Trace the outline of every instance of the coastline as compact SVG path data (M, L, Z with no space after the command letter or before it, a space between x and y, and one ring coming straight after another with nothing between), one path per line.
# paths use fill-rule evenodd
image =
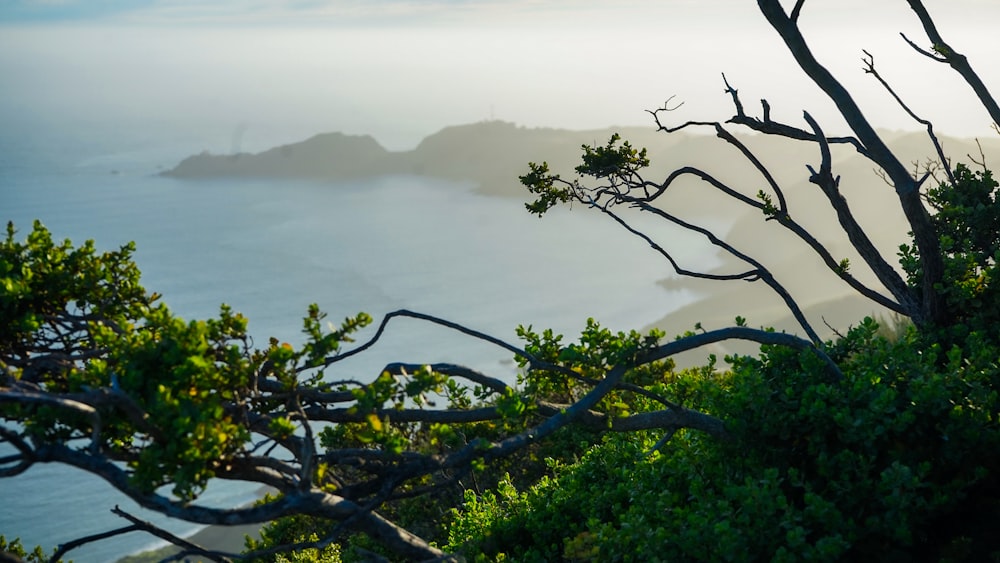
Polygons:
M210 525L183 539L185 539L204 548L232 553L239 553L243 551L245 538L248 535L255 538L259 538L259 533L262 527L261 523L233 526ZM159 561L168 556L179 552L181 548L171 545L166 546L129 555L118 559L117 563L141 563ZM185 558L180 561L190 562L201 561L196 558Z
M233 526L215 525L208 525L182 538L201 547L211 550L237 554L243 552L245 545L245 537L250 536L255 539L259 539L259 533L266 524L260 523ZM118 559L116 563L151 563L160 561L166 557L180 552L180 548L164 541L162 546L130 554ZM263 499L266 495L274 492L272 488L264 486L258 490L258 498ZM180 561L191 562L202 561L199 559L186 557Z
M742 316L751 328L772 328L780 332L802 335L803 331L788 309L765 284L734 281L712 283L701 279L675 278L662 281L663 286L695 289L700 294L698 299L667 314L641 330L658 328L666 332L668 338L693 330L699 324L706 331L732 326L737 315ZM869 316L880 322L892 322L893 313L854 291L838 279L831 276L806 276L796 279L794 260L772 269L780 279L794 280L793 292L798 297L797 304L822 339L833 338ZM746 341L724 341L672 356L679 367L692 367L704 365L709 355L713 354L720 360L727 355L755 355L760 345Z

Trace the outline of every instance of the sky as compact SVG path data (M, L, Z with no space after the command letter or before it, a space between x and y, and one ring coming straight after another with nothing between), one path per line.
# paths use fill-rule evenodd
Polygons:
M723 90L722 73L737 87L749 112L757 113L761 97L769 100L774 117L799 126L803 109L818 117L829 134L843 130L832 104L804 77L751 0L580 1L500 0L0 0L0 76L3 83L0 118L51 123L125 122L147 126L202 128L225 145L238 130L245 148L256 149L326 131L372 134L388 148L404 149L444 126L498 118L523 125L578 129L652 124L646 112L670 99L684 104L670 116L680 120L725 120L734 110ZM913 52L898 35L902 31L922 46L929 43L903 0L807 0L800 22L816 55L853 91L876 126L895 129L919 128L861 68L862 48L873 52L878 68L920 116L933 120L940 131L966 136L991 135L989 119L954 72ZM992 0L926 0L945 38L970 58L988 84L1000 84L1000 50L993 31L1000 22L1000 3Z

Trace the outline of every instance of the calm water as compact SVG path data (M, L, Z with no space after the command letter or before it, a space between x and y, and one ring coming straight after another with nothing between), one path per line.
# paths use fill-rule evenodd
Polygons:
M105 250L134 240L146 288L160 292L175 311L188 318L212 316L223 301L249 317L252 336L263 344L270 335L296 343L307 304L317 302L334 322L362 310L377 317L400 307L442 316L515 342L514 328L521 323L576 334L590 315L615 330L641 328L694 296L665 290L654 283L671 275L666 265L638 241L592 213L560 211L540 220L524 212L521 200L483 197L464 186L411 177L390 177L349 184L226 181L186 182L155 176L158 166L171 166L183 155L201 150L194 135L105 129L68 132L55 128L0 131L0 220L13 220L23 235L38 218L59 238L94 239ZM20 536L26 545L49 545L125 525L109 512L116 504L153 519L100 480L63 467L39 465L17 478L0 480L0 534ZM367 380L389 361L462 362L507 379L515 377L508 353L411 320L398 322L379 346L342 366L330 376ZM107 561L157 543L148 536L131 534L71 552L75 561ZM213 483L201 504L231 506L251 501L256 487ZM193 533L197 525L170 521L166 526L178 533Z

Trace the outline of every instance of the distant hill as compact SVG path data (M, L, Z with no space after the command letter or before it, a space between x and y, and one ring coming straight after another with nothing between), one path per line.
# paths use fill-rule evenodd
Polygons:
M524 191L516 178L526 172L528 162L547 161L553 170L569 178L580 161L581 145L605 144L613 133L618 133L636 147L647 147L653 165L646 175L650 179L661 179L673 169L683 166L695 166L710 172L721 180L734 182L760 176L733 147L712 135L683 132L668 134L655 131L653 127L613 127L583 131L547 128L530 128L503 121L485 121L476 123L447 127L423 139L412 151L388 151L371 136L328 133L254 154L217 155L205 152L187 158L162 175L190 179L225 177L285 178L339 180L401 174L411 174L471 183L484 193L524 197ZM751 134L739 136L769 168L780 183L806 183L805 163L818 164L817 148L811 144L768 136ZM883 132L884 136L891 146L902 154L905 162L923 159L934 153L924 134ZM850 148L839 146L833 148L837 168L854 171L862 170L865 182L872 179L871 165ZM978 149L972 141L944 138L945 149L953 156L978 155ZM984 145L988 155L997 153L997 142Z
M445 128L423 139L416 148L408 151L388 151L371 136L328 133L254 154L215 155L206 152L187 158L162 175L188 179L236 177L339 180L392 175L417 175L468 183L487 194L528 198L517 177L527 172L529 162L547 161L553 171L568 179L574 178L574 167L580 163L581 145L605 144L615 132L636 147L647 147L652 166L642 174L651 181L661 181L672 171L685 166L697 168L751 196L768 186L760 172L734 147L713 135L678 132L669 134L655 131L653 127L615 127L581 131L547 128L529 128L502 121L485 121ZM801 222L822 231L839 229L821 192L808 182L807 165L818 166L820 155L815 144L758 134L742 134L738 137L764 164L792 202L792 214ZM861 222L898 226L903 221L894 192L878 176L872 165L849 145L832 145L834 173L842 176L841 188ZM742 240L752 239L751 231L759 222L759 212L747 214L748 209L692 175L678 179L665 201L676 212L692 212L701 217L725 218L730 230ZM935 153L925 133L882 132L883 137L905 164L922 162ZM980 147L971 139L940 138L948 155L967 162L970 154L978 160ZM1000 141L987 138L981 146L988 165L1000 158ZM794 253L799 243L788 249L778 240L768 242L768 249ZM891 240L890 250L900 241Z
M636 147L647 147L652 165L643 175L651 181L661 181L672 171L685 166L695 167L751 197L760 190L771 191L766 180L736 148L715 136L683 132L668 134L656 132L653 128L628 127L583 131L523 127L497 120L446 128L425 138L413 151L388 152L371 137L330 133L256 154L226 156L203 154L191 157L164 174L181 178L236 177L302 178L334 180L397 174L411 174L472 183L484 194L530 198L516 178L527 171L527 162L547 161L553 171L569 179L580 160L581 145L604 144L616 132ZM693 175L680 178L659 205L690 222L707 226L750 256L760 258L804 308L818 330L827 335L868 314L889 318L888 312L859 296L831 273L804 243L751 207L738 202ZM739 138L762 161L787 198L791 216L816 236L837 259L849 258L855 276L874 287L879 286L845 236L822 192L808 181L807 165L819 166L820 154L815 144L762 135L740 133ZM703 302L679 309L654 324L672 334L691 329L699 322L707 329L730 325L735 314L743 315L751 326L772 326L780 330L800 332L780 300L761 283L713 282L672 277L662 283L669 289L689 289L714 306L705 307ZM906 242L908 229L896 195L869 162L848 145L831 146L833 171L840 176L840 189L855 215L882 254L893 263L899 243ZM917 168L935 152L925 133L882 131L882 137L903 161ZM986 139L978 146L974 140L941 137L946 152L955 162L985 159L988 166L1000 160L1000 140ZM722 260L715 273L738 273L748 267L706 243L703 251ZM639 226L669 248L671 232L665 221L648 220ZM711 349L720 355L742 350L737 344L723 343ZM707 350L688 353L700 364Z
M338 133L328 133L315 136L305 141L281 146L256 154L241 153L230 155L216 155L205 152L187 158L162 175L185 178L234 177L344 179L370 176L382 173L391 160L391 154L370 136L355 136Z
M255 154L216 155L205 152L185 159L163 175L189 179L224 177L289 178L339 180L397 174L411 174L474 183L481 191L496 195L520 195L524 193L516 177L526 172L528 162L546 160L556 169L571 171L578 161L581 144L605 143L615 131L638 147L652 143L675 145L681 138L656 133L652 128L634 127L584 131L523 127L500 121L486 121L473 124L448 127L423 139L415 149L409 151L389 152L371 137L329 133Z

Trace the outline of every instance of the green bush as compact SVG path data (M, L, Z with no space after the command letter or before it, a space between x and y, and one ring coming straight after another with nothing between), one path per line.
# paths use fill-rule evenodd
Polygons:
M880 336L878 324L868 318L832 347L846 379L832 383L810 354L765 346L759 358L732 358L732 367L711 386L698 386L698 404L710 404L729 424L732 440L719 441L694 432L679 432L663 449L651 453L657 434L608 435L576 464L559 468L558 476L518 492L509 482L481 496L466 492L466 500L449 531L449 548L478 560L546 561L559 560L584 561L676 560L735 561L978 559L1000 553L992 528L1000 522L995 477L1000 455L1000 430L997 426L998 349L974 332L963 346L944 350L919 338L913 329L894 342Z

